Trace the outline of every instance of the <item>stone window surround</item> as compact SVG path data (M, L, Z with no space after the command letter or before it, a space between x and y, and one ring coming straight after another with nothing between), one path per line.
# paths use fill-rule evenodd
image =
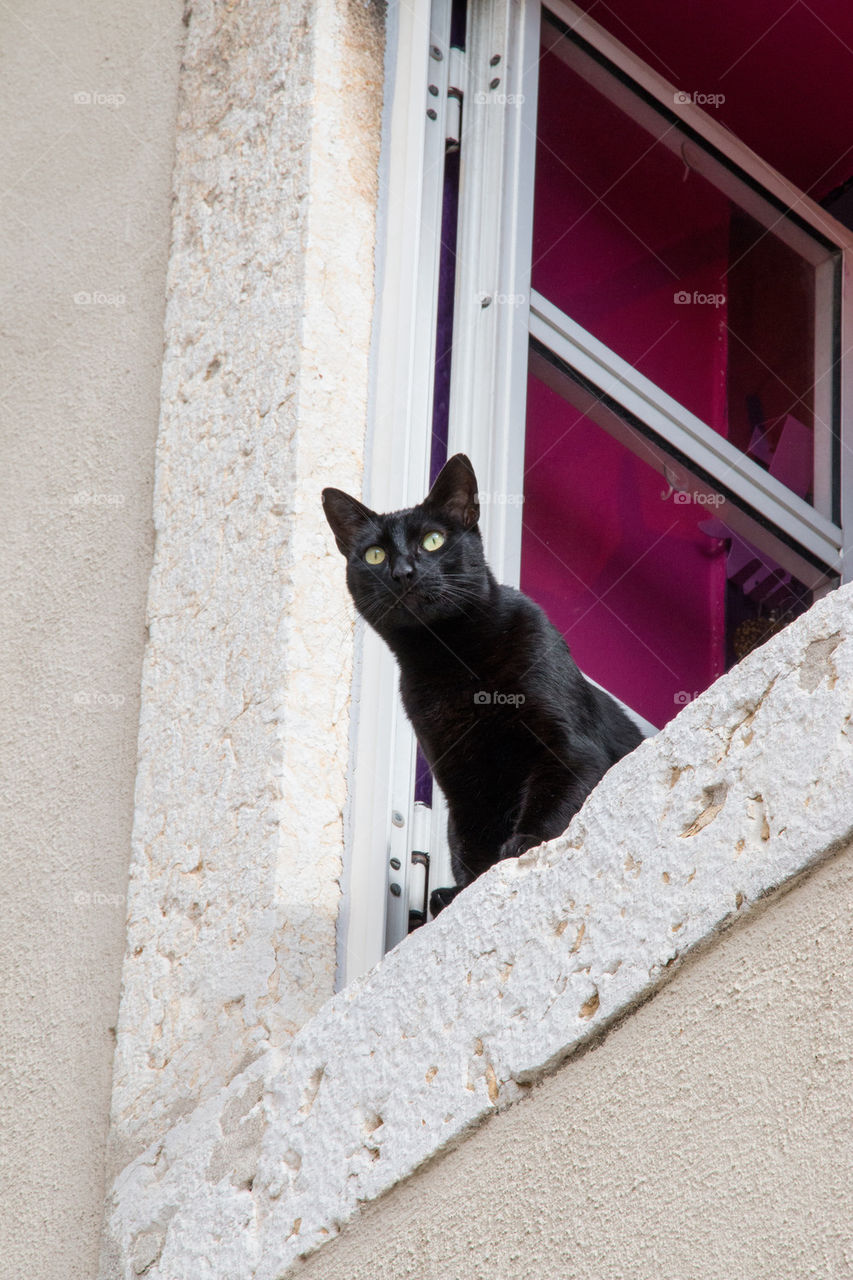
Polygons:
M193 0L180 76L154 508L156 543L148 594L125 953L112 1093L108 1178L273 1044L284 1045L334 991L352 700L352 615L319 497L329 479L358 493L364 466L374 299L384 77L385 15L381 5L338 0L267 0L248 7Z

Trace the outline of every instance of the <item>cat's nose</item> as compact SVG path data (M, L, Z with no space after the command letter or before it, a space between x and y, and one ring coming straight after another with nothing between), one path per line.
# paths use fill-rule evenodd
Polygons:
M414 570L413 562L407 557L398 557L396 560L392 569L392 576L395 580L402 581L406 580L411 577Z

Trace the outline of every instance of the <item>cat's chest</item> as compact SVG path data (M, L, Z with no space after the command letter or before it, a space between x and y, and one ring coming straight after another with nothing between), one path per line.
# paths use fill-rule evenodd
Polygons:
M490 637L488 641L462 643L455 637L444 638L431 634L421 650L399 658L402 688L416 698L427 698L453 705L469 705L476 691L504 692L521 692L521 685L530 685L525 678L535 665L535 655L526 653L515 628L507 627Z
M471 744L478 739L494 744L512 738L518 731L522 712L529 718L541 714L539 693L521 654L509 652L491 654L475 654L443 656L433 663L401 665L400 687L405 708L419 736L428 743L445 744L465 736Z

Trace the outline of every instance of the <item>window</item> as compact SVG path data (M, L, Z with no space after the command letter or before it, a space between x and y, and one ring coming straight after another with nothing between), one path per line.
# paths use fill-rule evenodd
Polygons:
M470 453L485 497L481 528L495 573L536 597L564 632L582 669L656 726L662 724L751 645L840 581L853 515L842 409L853 393L843 355L851 344L851 309L842 267L853 243L847 231L570 3L498 0L477 7L439 1L395 10L398 55L389 130L388 235L378 341L373 457L365 499L378 508L414 503L426 492L444 449ZM441 800L417 772L416 743L394 696L395 666L375 636L362 635L358 719L340 977L348 981L404 935L424 893L422 853L429 853L433 885L450 882Z
M547 605L583 667L660 726L758 641L837 583L840 569L838 352L841 247L757 184L744 167L675 113L676 92L654 96L566 21L547 10L543 13L533 232L530 376L522 585Z

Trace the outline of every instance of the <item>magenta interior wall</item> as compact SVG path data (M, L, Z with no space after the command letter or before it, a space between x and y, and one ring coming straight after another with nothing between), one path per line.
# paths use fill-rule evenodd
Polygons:
M594 92L551 53L541 59L532 285L709 425L761 461L792 487L804 496L810 485L810 376L799 356L813 348L810 284L797 280L797 263L775 261L770 237L754 255L743 253L744 222L698 174ZM660 497L665 487L656 474L544 387L531 379L527 422L522 587L543 605L566 636L582 668L657 724L664 724L684 700L709 684L725 667L727 584L725 546L701 528L726 533L709 508ZM782 8L767 0L723 0L711 9L703 0L661 4L661 0L581 0L597 20L683 92L719 96L708 111L817 200L853 175L853 5L847 0L817 0ZM787 423L797 428L804 443L789 475L782 448L772 456ZM695 305L694 296L730 293L732 306ZM690 305L676 303L675 294L690 296ZM750 425L757 402L760 428Z
M729 246L730 203L700 175L686 169L682 160L594 90L553 53L546 53L540 61L540 105L537 133L532 285L706 423L725 434L726 306L692 301L696 298L725 297ZM686 305L675 300L685 294L692 300Z
M532 376L528 394L528 443L536 459L526 469L521 587L539 602L564 635L579 667L659 727L724 670L725 644L721 603L727 582L724 544L702 532L699 526L714 514L707 507L677 501L659 475Z
M682 180L682 162L593 91L552 54L541 60L533 257L533 286L711 426L725 434L726 307L693 301L694 296L724 295L728 252L729 204L695 173ZM709 508L675 502L658 474L535 379L530 380L527 418L521 587L542 605L565 636L580 667L657 725L663 725L691 697L723 672L725 664L724 601L726 582L722 543L700 532ZM686 292L691 303L675 301Z
M853 175L853 5L849 0L810 0L806 3L781 4L770 0L680 0L576 0L580 7L682 92L723 95L725 101L709 110L733 133L798 186L818 200Z

